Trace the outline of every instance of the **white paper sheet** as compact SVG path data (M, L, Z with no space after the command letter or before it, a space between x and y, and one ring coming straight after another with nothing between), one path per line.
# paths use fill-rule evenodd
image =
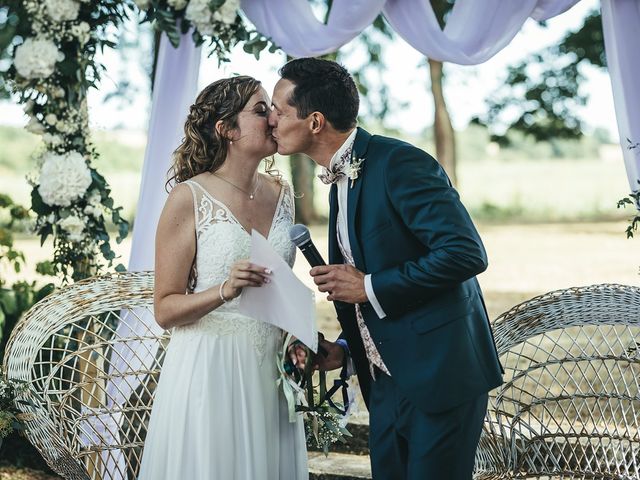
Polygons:
M243 289L239 302L239 311L243 314L261 321L275 325L295 336L315 353L317 353L318 338L316 324L315 300L313 291L306 287L295 275L289 266L271 246L265 238L255 230L252 230L251 262L272 270L271 282L260 287L248 287Z

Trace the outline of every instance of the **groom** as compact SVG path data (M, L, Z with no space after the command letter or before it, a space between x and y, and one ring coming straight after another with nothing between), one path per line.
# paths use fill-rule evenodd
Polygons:
M322 370L340 367L346 350L353 360L363 395L370 412L370 449L373 479L470 480L488 398L487 392L502 383L501 371L480 288L475 276L487 268L487 255L472 221L440 165L428 154L405 142L371 134L356 126L359 98L352 76L336 62L304 57L287 63L280 71L281 78L275 87L269 121L280 154L305 153L324 169L320 180L330 184L329 265L310 270L318 289L333 300L343 332L336 343L321 341L329 355L320 362Z

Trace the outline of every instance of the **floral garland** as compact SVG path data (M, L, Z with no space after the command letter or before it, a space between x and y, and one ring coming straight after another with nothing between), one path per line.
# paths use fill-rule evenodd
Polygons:
M211 51L222 61L235 44L243 41L245 50L256 55L269 45L269 41L256 32L249 29L239 11L239 0L99 0L7 0L0 9L0 57L13 59L8 69L0 72L0 86L4 82L17 97L29 119L27 130L42 136L43 148L37 155L37 170L27 178L33 188L31 209L38 215L34 229L43 242L52 235L54 244L53 266L56 273L61 273L65 280L76 280L93 275L106 265L112 267L115 256L107 227L109 219L118 231L116 242L120 242L128 235L129 224L120 214L122 207L115 206L109 185L91 164L98 154L91 142L88 120L87 93L90 88L97 88L104 67L95 61L96 51L116 46L116 39L109 34L139 9L144 15L143 21L151 22L155 29L166 33L171 42L177 46L181 35L191 29L194 42L200 46L208 38ZM114 268L121 272L125 266L119 265Z

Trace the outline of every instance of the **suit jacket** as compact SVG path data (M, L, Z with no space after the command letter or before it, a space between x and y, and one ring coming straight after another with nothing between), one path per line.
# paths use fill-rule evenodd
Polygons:
M447 176L436 160L422 150L399 140L370 134L359 127L354 144L355 156L364 159L358 177L348 191L348 234L356 269L371 275L372 284L376 297L387 316L381 320L368 302L361 305L362 314L375 344L399 389L420 409L428 413L445 411L502 384L502 373L481 291L475 276L487 268L487 256L478 233ZM350 348L365 401L368 405L371 380L367 360L355 317L355 306L335 301L338 319ZM329 259L332 264L344 263L337 243L336 226L338 206L336 184L330 189Z

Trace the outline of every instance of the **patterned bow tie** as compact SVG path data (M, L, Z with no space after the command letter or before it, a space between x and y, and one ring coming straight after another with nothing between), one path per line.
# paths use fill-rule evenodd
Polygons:
M323 168L323 173L317 176L324 184L331 184L335 183L347 175L345 171L347 166L350 162L353 146L352 144L331 167L331 169Z

